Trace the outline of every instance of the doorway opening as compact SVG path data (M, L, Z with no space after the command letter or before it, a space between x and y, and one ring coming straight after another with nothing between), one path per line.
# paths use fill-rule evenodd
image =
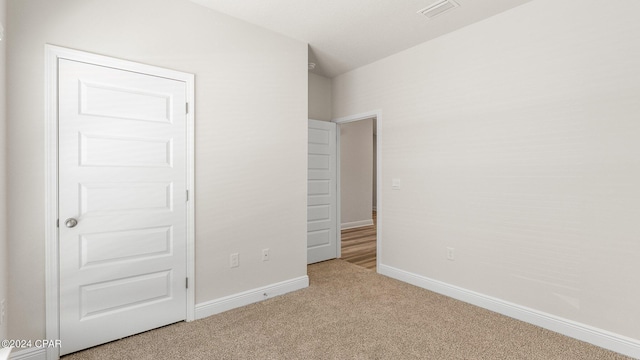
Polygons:
M338 165L339 198L340 248L340 258L351 263L376 271L380 254L377 216L378 212L378 187L379 179L377 126L380 115L376 112L336 120L338 127Z

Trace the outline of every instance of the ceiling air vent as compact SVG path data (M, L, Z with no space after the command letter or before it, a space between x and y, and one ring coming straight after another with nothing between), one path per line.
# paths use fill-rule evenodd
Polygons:
M460 5L452 0L441 0L425 8L418 11L417 13L421 14L430 19L431 19L455 8Z

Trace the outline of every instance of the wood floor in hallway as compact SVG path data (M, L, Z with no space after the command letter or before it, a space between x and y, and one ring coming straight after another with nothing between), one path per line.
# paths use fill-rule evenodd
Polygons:
M343 230L341 232L342 239L341 248L341 259L368 269L376 270L376 257L377 251L376 247L377 237L377 214L373 211L373 221L375 225Z

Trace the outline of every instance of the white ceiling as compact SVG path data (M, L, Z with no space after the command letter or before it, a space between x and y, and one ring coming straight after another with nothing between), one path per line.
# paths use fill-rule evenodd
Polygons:
M416 12L438 1L436 0L190 0L193 2L296 39L309 44L309 61L317 64L314 73L332 78L343 73L383 58L522 4L532 0L454 0L461 6L430 20Z

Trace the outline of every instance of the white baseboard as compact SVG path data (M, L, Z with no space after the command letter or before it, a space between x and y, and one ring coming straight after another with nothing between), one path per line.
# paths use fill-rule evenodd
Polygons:
M28 348L19 350L13 349L10 355L9 360L47 360L47 354L45 348Z
M5 360L9 359L10 352L12 351L12 347L0 347L0 360Z
M582 341L632 357L640 359L640 340L634 339L570 320L496 298L462 288L389 266L381 264L377 267L379 273L404 282L459 300L526 322Z
M197 304L195 308L195 318L200 319L226 311L261 301L280 295L305 288L309 286L309 279L307 275L281 282L243 292L206 302Z
M372 218L367 220L364 220L346 223L342 223L341 226L341 230L356 228L361 227L370 226L374 225Z

